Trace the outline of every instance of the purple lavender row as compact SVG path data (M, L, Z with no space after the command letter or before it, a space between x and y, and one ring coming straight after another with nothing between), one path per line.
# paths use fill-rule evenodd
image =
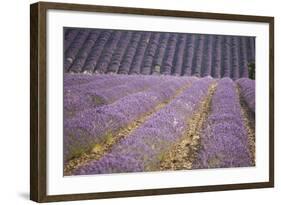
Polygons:
M181 74L182 67L184 60L184 55L186 42L187 36L184 34L179 34L177 46L176 52L174 58L173 75L180 76Z
M214 52L213 65L212 76L215 78L220 78L221 76L221 48L222 36L215 36L215 48Z
M166 77L167 78L157 77L162 79L163 83L156 83L155 86L142 92L139 92L122 98L112 104L96 108L88 109L77 113L75 118L69 118L64 121L64 161L65 161L84 152L89 150L95 143L101 143L114 135L117 131L126 126L146 113L152 111L158 104L167 100L174 96L176 91L194 80L193 78L188 78Z
M105 45L102 53L100 57L96 67L95 69L95 73L105 73L111 61L112 56L115 50L122 33L121 31L115 31L112 35L111 37Z
M65 31L64 46L64 53L67 50L75 38L79 31L78 29L66 29Z
M239 70L239 39L236 37L232 37L232 66L232 79L235 80L239 78L240 77Z
M240 71L240 77L248 77L248 65L247 56L247 52L246 37L240 37L240 52L239 59L240 63L239 61Z
M151 171L158 167L160 162L161 156L164 153L170 148L172 144L179 140L187 129L186 121L191 118L198 108L200 102L207 94L209 85L213 81L209 78L207 78L196 82L168 105L156 113L143 124L128 136L115 145L110 152L104 155L100 160L91 162L90 163L75 170L74 174L78 175L115 173Z
M181 34L171 33L128 31L120 31L93 29L68 29L65 31L64 50L65 48L64 68L66 72L89 72L129 74L160 74L185 75L189 76L193 75L202 77L210 75L216 78L225 77L231 77L235 79L248 76L248 64L255 62L255 37L225 36L208 35L196 34ZM87 31L91 34L86 35ZM78 33L76 36L74 30Z
M142 61L145 53L145 51L150 40L151 32L145 32L142 36L141 40L140 41L131 65L130 74L140 74L141 70Z
M94 90L105 89L111 88L115 86L123 85L124 84L128 81L138 80L140 78L137 76L120 75L114 74L110 74L112 75L106 74L96 74L92 75L88 74L68 74L70 75L65 75L64 80L64 88L69 90L76 89L80 89L80 90L84 89L88 87ZM157 79L153 76L145 76L147 77L142 79L148 79L146 80L153 79Z
M152 74L160 74L161 70L162 63L165 53L165 52L169 38L170 34L168 33L162 33L160 38L160 42L155 56L152 70Z
M193 64L193 70L192 75L195 76L200 77L201 75L202 60L203 54L205 36L203 35L198 35L197 41L197 45L195 54L194 59L195 57Z
M160 37L160 33L152 33L151 40L150 38L150 43L148 44L147 49L145 53L145 54L141 71L141 74L148 75L151 73L151 68L153 63L153 59L156 54L157 49L159 42Z
M250 166L251 164L250 156L248 147L247 132L243 123L243 118L241 112L241 108L238 95L237 95L235 83L229 78L223 78L218 83L217 89L214 94L211 104L211 113L208 118L201 134L201 148L198 154L197 159L193 164L193 168L218 168L241 167Z
M119 42L118 43L116 50L113 55L112 58L112 59L108 68L108 73L117 73L121 63L121 61L123 57L128 46L132 36L132 32L125 32L122 36Z
M243 97L251 111L254 113L255 113L255 80L254 80L247 78L241 78L235 82L239 85L242 97Z
M77 83L70 85L64 87L64 113L65 117L70 118L75 117L78 111L91 107L95 107L100 106L113 101L118 97L118 92L120 97L123 97L118 89L124 89L124 85L127 83L133 83L139 81L137 76L119 75L93 75L89 77L90 82ZM125 89L122 93L125 95ZM147 83L151 78L146 80ZM144 80L141 81L143 84ZM114 96L109 96L112 94ZM128 91L130 87L126 91Z
M82 31L81 29L65 53L65 55L64 68L67 72L68 70L74 61L77 55L81 48L83 48L85 42L90 32L90 30L88 29L83 29Z
M64 109L66 116L74 116L75 112L86 109L91 108L97 107L103 105L109 104L121 98L130 94L142 91L151 87L161 82L161 80L154 77L139 78L129 76L121 80L125 83L108 88L106 86L104 87L97 88L96 84L89 83L84 86L78 86L66 87L64 90ZM115 78L110 81L119 80Z
M174 56L176 50L177 42L177 34L171 34L169 39L165 54L165 58L163 59L162 68L162 74L169 75L172 73L172 69Z
M97 40L97 42L92 48L84 65L83 70L83 71L93 73L95 69L102 52L106 43L109 39L112 33L112 31L103 31Z
M211 76L212 68L212 58L213 42L213 37L212 35L208 35L206 41L206 50L203 57L203 62L202 66L203 70L202 76L204 77L209 76Z
M138 47L139 42L141 38L142 34L141 32L134 32L131 40L127 50L121 62L118 72L120 74L128 74L130 70L131 65L137 49Z
M71 28L64 28L63 33L64 31L64 39L66 39L69 35L70 31L71 31L75 30Z
M73 79L70 75L70 77L65 77L64 82L64 88L69 89L78 88L83 89L83 87L91 86L92 88L97 90L101 88L108 88L123 84L129 77L130 76L124 75L97 75L81 74L80 76L76 76L79 74L70 74L73 75ZM137 78L136 76L133 77ZM76 77L77 79L74 78Z
M247 44L247 48L248 54L247 52L248 62L251 63L255 62L255 37L248 37L247 39L248 39Z
M184 76L191 76L192 72L192 65L195 49L195 35L191 34L187 40L186 51L186 55L184 63L183 62L182 72Z
M223 68L222 66L223 73L223 77L231 77L231 37L227 36L224 37L223 56Z
M95 74L95 75L90 74L86 74L74 73L76 74L70 73L65 73L64 76L64 87L75 86L90 83L95 83L107 80L111 80L115 78L119 78L123 79L127 76L121 75L99 75ZM106 86L107 83L108 85L108 82L104 82L105 85L100 85L102 86Z
M81 72L84 65L88 56L90 51L94 45L100 34L100 30L95 30L90 33L84 45L79 52L75 60L70 68L70 71L73 72L78 73L76 72Z

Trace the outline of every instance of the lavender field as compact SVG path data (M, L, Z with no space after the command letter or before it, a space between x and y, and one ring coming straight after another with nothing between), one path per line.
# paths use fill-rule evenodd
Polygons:
M217 168L248 167L255 166L255 82L253 72L255 61L255 37L169 33L96 29L86 29L64 28L64 135L63 139L64 175L81 175L178 170Z

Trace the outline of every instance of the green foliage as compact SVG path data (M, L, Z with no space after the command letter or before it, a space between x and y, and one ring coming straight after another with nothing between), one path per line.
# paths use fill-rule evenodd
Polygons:
M250 63L248 64L249 78L254 79L255 79L255 63Z
M96 95L92 95L91 97L91 101L96 105L103 105L105 102L101 97Z

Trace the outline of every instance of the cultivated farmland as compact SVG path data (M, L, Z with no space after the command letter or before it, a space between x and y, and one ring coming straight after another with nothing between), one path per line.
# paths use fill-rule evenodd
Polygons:
M85 29L65 28L64 35L64 131L63 141L64 175L82 175L133 172L217 168L242 167L255 166L255 80L249 78L250 66L255 63L255 37L152 32L108 30L102 29Z

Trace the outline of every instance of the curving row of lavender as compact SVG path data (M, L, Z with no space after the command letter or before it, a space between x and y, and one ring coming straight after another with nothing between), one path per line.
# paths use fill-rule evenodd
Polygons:
M242 78L236 81L236 82L239 86L241 94L241 95L245 101L250 110L254 113L255 113L255 80L253 80L246 78Z
M201 147L196 161L193 166L193 168L217 168L242 167L251 166L250 154L249 151L247 133L245 126L243 123L243 117L241 113L241 107L236 89L236 84L229 78L223 78L218 83L217 89L212 99L211 106L211 113L208 117L201 135Z
M80 86L84 84L91 83L103 83L98 85L101 86L104 88L104 86L115 86L115 84L110 81L117 79L115 78L122 80L125 76L122 77L122 75L98 75L92 76L94 75L80 74L73 74L65 73L64 76L64 81L63 83L64 87ZM121 83L123 83L123 81L118 82ZM132 75L131 77L133 77Z
M111 151L103 156L100 160L92 162L75 170L74 174L79 175L103 173L103 174L108 173L150 171L156 169L159 165L162 156L171 146L174 143L180 139L188 128L186 122L191 118L198 108L199 104L207 94L209 87L213 81L211 78L204 78L193 83L191 87L186 89L184 92L177 97L169 104L154 114L145 122L128 136L115 145Z
M76 112L84 109L96 107L112 103L117 100L127 95L142 91L162 82L161 78L152 76L141 78L138 76L130 76L126 75L118 78L111 78L109 83L107 78L107 80L98 80L98 79L93 82L78 84L78 86L64 86L64 105L65 117L74 116Z
M108 30L102 29L82 29L66 28L64 38L64 70L67 72L82 73L106 73L156 75L158 74L182 76L195 76L200 77L211 76L215 78L228 77L235 79L243 77L248 77L248 64L255 62L255 37L193 34L155 32L133 31Z
M78 96L76 101L69 99L75 103L77 107L81 108L74 117L65 117L64 124L64 162L90 149L95 143L102 143L111 137L122 128L128 125L142 116L142 115L151 111L158 105L168 100L174 96L179 89L192 83L195 79L193 78L169 77L143 76L137 76L117 75L120 77L114 78L110 81L99 81L81 85L80 88L81 94L84 89L97 90L102 87L101 84L108 82L107 86L116 91L116 94L110 90L99 93L104 95L108 92L107 98L113 97L116 101L111 104L105 104L102 106L85 106L85 101L83 98L87 97L87 95ZM119 86L116 90L113 84L117 84L128 81L128 84L137 86L131 90L129 96L123 93L122 89L129 88L123 85ZM144 87L147 86L148 88L142 91L138 90L138 86ZM77 89L79 94L79 85ZM79 103L84 104L81 107ZM139 85L136 81L140 81ZM127 79L132 77L132 80ZM118 94L119 91L122 94Z

